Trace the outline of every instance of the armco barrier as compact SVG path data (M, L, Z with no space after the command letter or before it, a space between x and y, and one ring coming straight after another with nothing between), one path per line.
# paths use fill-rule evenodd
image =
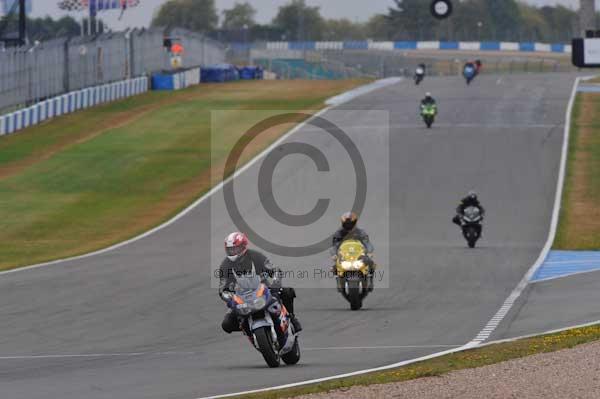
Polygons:
M202 67L201 72L201 82L224 82L228 81L237 80L239 76L238 72L234 66L229 64L220 64L211 66Z
M0 117L0 135L5 135L14 133L21 129L38 124L53 117L74 112L80 109L88 108L101 103L108 102L142 93L148 91L149 87L147 77L141 77L117 82L104 85L87 88L45 100L30 106Z
M190 86L200 84L200 67L196 68L192 68L188 70L172 73L168 72L156 73L151 76L152 90L179 90Z
M477 51L506 51L539 52L571 53L571 46L563 44L551 44L527 42L522 43L512 42L494 42L486 41L480 42L476 41L472 42L438 41L404 41L388 42L366 41L326 42L267 42L266 47L267 50L365 50L386 50L390 51L397 50L454 50Z

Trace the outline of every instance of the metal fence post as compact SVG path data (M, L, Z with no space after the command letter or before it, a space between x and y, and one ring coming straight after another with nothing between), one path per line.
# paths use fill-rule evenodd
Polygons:
M67 39L66 39L63 45L63 69L64 73L63 80L63 92L65 93L69 91L70 86L69 81L70 71L69 54L69 50L70 38L69 38Z

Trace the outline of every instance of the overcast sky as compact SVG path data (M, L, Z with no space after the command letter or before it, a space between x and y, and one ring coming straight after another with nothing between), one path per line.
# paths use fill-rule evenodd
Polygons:
M374 14L386 12L388 7L395 3L391 0L306 0L307 4L320 7L322 15L328 18L346 18L356 21L364 21ZM153 13L167 0L140 0L140 6L127 10L122 20L118 22L119 11L111 11L104 14L103 18L113 30L118 30L128 27L137 27L146 26L150 23ZM257 20L261 23L269 22L276 14L278 7L289 2L289 0L250 0L251 4L257 9ZM33 16L42 16L49 15L53 17L62 16L65 12L57 9L58 0L33 0ZM579 0L527 0L528 3L539 5L560 4L570 7L578 6ZM216 0L217 8L221 11L242 0ZM80 18L83 13L70 13L73 17Z

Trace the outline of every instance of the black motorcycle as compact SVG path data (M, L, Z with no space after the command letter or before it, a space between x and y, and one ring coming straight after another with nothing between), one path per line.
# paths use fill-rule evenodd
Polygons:
M483 217L480 208L473 206L468 206L464 211L463 215L461 215L461 224L462 232L464 237L467 241L469 248L474 248L477 242L481 235L482 227L482 223Z

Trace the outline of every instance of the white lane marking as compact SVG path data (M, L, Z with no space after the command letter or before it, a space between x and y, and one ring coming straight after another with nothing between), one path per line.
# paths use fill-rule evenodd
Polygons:
M241 392L220 395L203 397L196 399L217 399L249 394L256 393L265 392L283 389L318 383L331 380L355 376L373 372L382 371L407 365L418 362L469 349L466 345L464 345L459 347L413 359L408 360L384 366L342 374L293 383Z
M551 129L563 127L563 124L506 124L466 123L458 123L454 124L448 123L439 123L432 126L439 128L466 128L489 129ZM376 125L377 124L363 125L354 125L348 126L340 125L339 127L344 130L360 130L389 128L394 129L424 129L425 127L424 123L406 123L404 124ZM318 132L321 130L308 128L309 129L303 129L308 132Z
M389 366L385 366L374 369L350 373L303 382L289 384L280 386L230 394L221 395L197 398L198 399L217 399L247 394L263 392L281 389L290 388L313 383L317 383L329 380L347 377L375 371L382 371L391 368L399 367L444 355L487 346L524 339L561 332L572 329L585 327L600 324L600 320L597 321L556 329L546 331L535 334L525 335L499 340L491 341L474 345L467 344L457 348L422 357L423 358L412 359Z
M66 354L49 354L27 355L0 355L0 360L60 359L77 358L94 358L117 357L163 356L181 356L198 355L202 353L201 351L161 351L159 352L134 352L112 353ZM398 345L396 346L368 346L352 347L348 346L332 347L303 347L302 351L333 350L368 350L391 349L417 349L440 348L456 348L462 345Z
M358 97L371 92L387 86L395 84L400 82L404 79L400 77L392 77L378 80L372 83L365 85L359 87L333 97L326 100L325 104L329 106L338 106L343 104Z
M353 347L349 346L331 347L303 347L302 349L303 351L326 350L360 350L383 349L417 349L424 348L422 349L433 348L454 348L462 346L462 345L409 345L387 346L361 346Z
M80 354L52 354L30 355L8 355L0 356L0 360L17 360L40 359L55 359L78 358L93 358L116 357L128 357L151 356L181 355L195 355L201 352L188 352L166 351L164 352L136 352L114 353L102 353Z
M475 346L480 344L491 336L508 313L525 288L529 284L532 277L545 260L552 246L556 233L561 203L565 172L566 166L567 154L570 132L571 116L578 85L581 79L577 77L573 85L565 115L564 131L559 172L557 182L551 223L546 242L542 250L537 259L511 293L497 312L477 335L474 339L469 342L466 346Z
M100 255L117 249L133 243L151 235L171 225L189 213L207 199L220 190L224 185L240 175L265 156L282 142L302 128L311 120L324 114L334 108L345 103L339 100L335 106L329 106L324 108L306 120L297 125L241 167L231 176L224 181L219 183L182 211L169 220L137 236L106 248L85 254L71 257L64 258L32 265L13 269L0 272L0 276L12 273L16 273L70 261L79 260L94 256ZM402 78L397 78L398 80L388 80L385 85L378 86L377 89L390 85L395 84L404 79ZM372 88L369 92L376 90Z

